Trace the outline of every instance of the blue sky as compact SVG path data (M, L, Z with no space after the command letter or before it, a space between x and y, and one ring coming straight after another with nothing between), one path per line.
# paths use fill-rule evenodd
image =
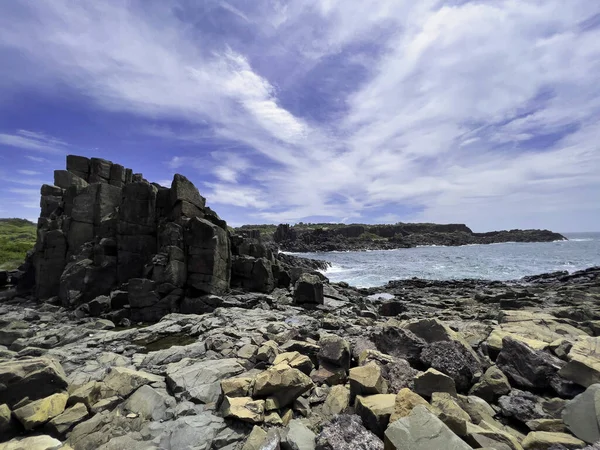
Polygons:
M505 228L548 228L560 231L600 230L600 2L586 0L406 1L312 0L194 1L190 0L14 1L0 3L0 216L36 218L39 212L39 185L52 182L52 170L63 167L66 153L98 156L129 166L153 182L168 183L176 171L191 178L214 209L231 224L315 221L378 223L404 221L461 222L481 231Z

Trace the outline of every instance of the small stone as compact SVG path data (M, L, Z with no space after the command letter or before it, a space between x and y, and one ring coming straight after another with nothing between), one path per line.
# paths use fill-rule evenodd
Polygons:
M267 341L259 348L255 356L257 361L265 361L270 363L274 363L274 361L279 352L278 344L274 341Z
M51 434L59 435L63 435L76 424L88 417L88 410L84 403L77 403L77 404L67 409L61 414L53 418L47 425L53 433Z
M255 345L251 344L245 344L238 350L237 355L240 358L246 359L250 359L254 357L255 356L257 352L259 347Z
M446 392L452 395L456 396L457 394L455 383L453 379L446 375L434 369L430 369L425 372L416 376L414 382L415 392L425 397L430 397L435 392Z
M264 419L264 423L269 425L278 426L283 425L283 422L281 418L277 412L273 411L265 415Z
M557 432L561 433L566 431L566 427L563 421L559 419L536 419L525 422L527 426L530 430L535 431Z
M134 419L138 417L138 414L134 413L130 413L126 415L126 418L130 419Z
M158 382L164 382L164 378L156 375L123 367L113 367L111 371L104 380L105 385L121 397L126 397L134 391L143 385Z
M320 338L319 343L320 349L318 355L318 357L320 364L327 363L348 370L350 366L350 357L351 359L350 344L344 339L335 335L327 335Z
M256 376L253 392L253 397L263 397L272 396L277 399L280 407L286 406L290 404L299 396L313 387L313 383L310 378L299 370L291 367L285 363L281 363L266 370Z

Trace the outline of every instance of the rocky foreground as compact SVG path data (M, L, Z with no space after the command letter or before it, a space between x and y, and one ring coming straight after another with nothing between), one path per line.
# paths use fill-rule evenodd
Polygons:
M346 251L369 250L382 250L423 246L457 246L475 244L485 244L515 242L549 242L567 240L563 235L547 230L506 230L481 233L476 233L464 224L399 223L394 225L372 225L354 224L350 225L336 224L323 224L323 226L290 226L286 224L279 225L273 234L274 240L284 251L299 252ZM245 229L252 228L252 225L245 225Z
M15 297L2 303L0 338L0 427L5 441L0 449L299 449L341 450L346 449L596 449L592 444L600 439L600 267L573 274L550 274L513 283L472 281L439 282L414 279L364 291L315 279L311 290L278 288L269 294L252 293L221 296L220 306L205 314L169 314L153 325L118 328L108 319L82 316L61 306ZM315 306L305 308L307 299Z
M36 246L18 271L0 272L0 450L114 449L217 450L466 450L474 448L523 450L600 448L600 267L576 273L546 274L514 282L405 280L391 282L381 288L357 289L343 283L333 284L317 271L322 263L281 254L252 232L237 234L205 204L197 189L186 178L176 174L170 188L156 185L109 161L69 156L66 169L55 172L55 186L43 185Z

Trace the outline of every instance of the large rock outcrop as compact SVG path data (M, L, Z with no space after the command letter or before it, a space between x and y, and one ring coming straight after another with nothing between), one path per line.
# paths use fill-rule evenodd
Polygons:
M37 242L24 267L31 276L20 275L21 291L31 288L35 297L44 300L58 297L61 304L69 308L80 308L103 295L111 297L105 303L114 309L126 308L115 314L117 319L129 318L138 321L156 321L169 312L178 312L180 303L210 295L223 295L233 288L270 294L276 287L288 287L304 272L313 270L294 266L287 260L279 260L276 250L264 244L257 233L231 234L225 221L206 205L206 200L186 177L176 173L169 188L149 182L131 170L103 159L68 155L66 170L55 170L54 185L43 185L41 189L41 216L38 222ZM85 306L84 310L94 313L98 309Z

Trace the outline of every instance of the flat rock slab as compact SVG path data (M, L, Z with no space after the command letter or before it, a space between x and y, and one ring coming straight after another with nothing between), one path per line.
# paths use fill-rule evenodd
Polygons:
M227 378L230 378L241 373L245 370L243 366L239 364L237 359L226 359L195 362L189 358L185 358L179 362L167 365L167 383L175 394L180 394L183 399L190 400L196 400L202 403L211 403L217 401L221 392L220 381Z
M423 406L416 406L408 417L403 418L396 421L389 426L385 433L385 450L430 450L434 449L455 450L472 450L472 448L457 436L440 420Z
M594 384L584 392L568 402L562 413L562 418L568 429L577 437L589 443L593 443L600 440L600 384Z

